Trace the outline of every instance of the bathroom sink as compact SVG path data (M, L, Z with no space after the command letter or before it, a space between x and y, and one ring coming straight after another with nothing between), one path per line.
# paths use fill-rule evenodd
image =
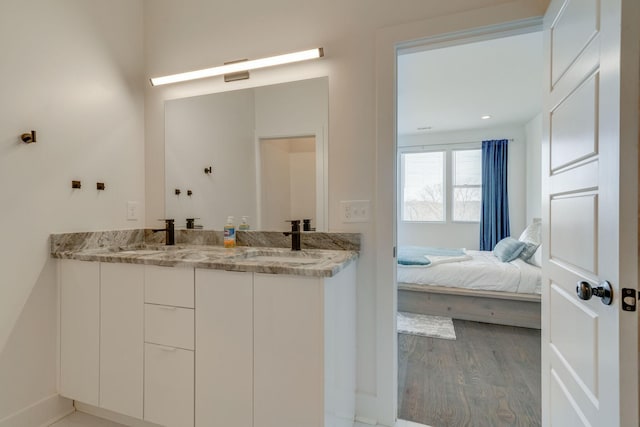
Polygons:
M145 256L154 255L160 253L162 253L162 251L154 249L135 249L131 250L127 250L115 252L114 253L119 255L130 256Z
M245 263L249 262L252 263L266 263L289 264L315 264L324 260L324 258L315 254L311 254L304 252L260 251L246 253L242 256L235 259L237 261Z

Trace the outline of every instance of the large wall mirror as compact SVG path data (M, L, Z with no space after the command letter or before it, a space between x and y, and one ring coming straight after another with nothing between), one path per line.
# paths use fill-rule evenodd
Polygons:
M228 216L234 216L237 225L243 216L247 216L252 229L282 231L291 229L286 220L311 218L314 229L326 232L327 201L328 79L324 77L280 84L165 101L165 210L167 217L175 218L177 227L186 226L186 218L199 218L196 222L206 229L222 230Z

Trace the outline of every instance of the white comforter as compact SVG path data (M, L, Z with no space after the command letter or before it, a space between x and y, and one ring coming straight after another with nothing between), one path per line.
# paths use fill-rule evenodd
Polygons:
M477 251L467 250L466 253L471 256L471 260L428 266L412 266L398 265L398 282L417 284L423 284L481 290L499 291L523 293L541 293L541 269L520 259L506 263L502 262L489 251Z

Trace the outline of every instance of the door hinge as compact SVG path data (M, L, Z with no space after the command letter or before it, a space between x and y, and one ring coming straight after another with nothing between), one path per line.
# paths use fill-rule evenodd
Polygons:
M621 290L622 302L622 307L623 311L634 312L636 311L636 305L637 297L640 297L640 293L637 294L635 289L628 288L624 288Z

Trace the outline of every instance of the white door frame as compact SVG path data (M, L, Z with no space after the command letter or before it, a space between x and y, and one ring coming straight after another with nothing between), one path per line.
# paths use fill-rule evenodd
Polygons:
M397 287L394 249L397 243L397 183L397 150L396 59L399 50L422 49L448 46L542 30L542 16L523 16L523 11L499 8L487 8L384 29L377 32L376 49L376 91L377 95L376 116L377 135L376 144L377 161L376 166L376 251L378 255L376 266L376 398L358 402L359 408L364 412L377 414L377 425L394 426L397 418L397 377L398 373L396 320L397 302Z
M304 132L269 134L259 134L255 133L254 139L256 181L256 219L255 217L256 230L262 230L262 180L261 151L261 141L272 139L289 139L313 137L315 141L316 177L316 218L313 218L312 225L319 231L328 231L328 155L327 133L326 128L327 127L323 126L318 128Z

